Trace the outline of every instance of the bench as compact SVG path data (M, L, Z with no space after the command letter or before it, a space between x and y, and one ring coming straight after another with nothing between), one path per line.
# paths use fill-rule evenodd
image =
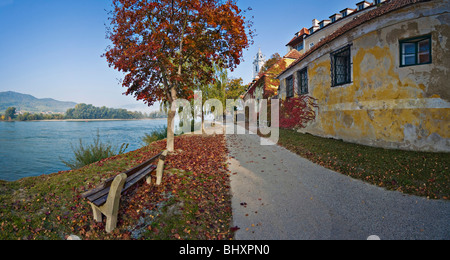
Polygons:
M95 221L100 222L102 221L102 214L106 216L107 220L105 229L107 233L111 232L117 227L118 213L121 195L133 186L145 178L148 184L152 184L152 178L151 173L156 170L156 185L160 185L162 180L162 175L164 166L164 162L168 152L164 151L154 157L131 169L107 180L103 184L96 188L82 194L82 197L88 201L92 208ZM159 158L158 167L152 164Z

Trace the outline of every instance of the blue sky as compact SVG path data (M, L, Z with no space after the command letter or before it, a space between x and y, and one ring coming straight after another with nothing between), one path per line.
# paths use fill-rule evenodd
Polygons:
M105 36L105 24L108 16L105 10L110 8L111 0L0 0L0 91L14 91L33 95L39 98L53 98L59 100L81 102L102 106L116 107L137 103L133 98L121 95L126 90L119 85L118 80L122 75L108 67L106 60L101 57L109 43ZM244 52L244 62L233 72L229 74L233 77L242 77L245 83L250 82L252 77L252 61L259 47L268 59L274 53L286 54L286 43L290 41L296 32L305 27L309 28L313 19L322 20L347 7L354 8L357 0L248 0L238 0L238 5L243 9L252 7L250 14L254 16L254 28L257 34L254 45Z

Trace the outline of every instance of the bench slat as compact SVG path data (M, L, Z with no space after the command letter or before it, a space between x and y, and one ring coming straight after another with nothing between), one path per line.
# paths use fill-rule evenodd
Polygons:
M143 168L147 166L153 162L157 159L162 155L162 152L141 164L123 173L125 173L129 177L137 172Z
M128 189L132 186L137 183L144 178L153 172L157 167L153 165L152 164L148 170L148 171L140 173L136 173L132 179L131 176L129 181L127 178L127 182L125 184L123 192L124 191Z
M110 188L111 187L104 187L103 189L99 189L96 193L91 194L90 196L86 197L86 199L92 202L105 195L107 196L109 192ZM139 173L144 172L149 169L150 169L151 165L150 165L138 172ZM128 182L130 177L128 177L126 182Z
M115 177L111 177L102 183L100 186L93 189L82 194L82 198L87 198L91 197L95 194L102 191L107 189L109 193L109 188L111 185ZM150 164L152 163L162 155L162 152L141 164L123 173L125 173L129 177L146 167Z
M121 192L122 193L123 193L135 184L137 183L148 175L152 173L156 168L156 167L157 166L151 165L129 177L126 182L124 187ZM87 198L92 203L97 206L99 207L105 203L106 203L109 193L110 187L109 187L104 190L98 193L95 197L91 197Z

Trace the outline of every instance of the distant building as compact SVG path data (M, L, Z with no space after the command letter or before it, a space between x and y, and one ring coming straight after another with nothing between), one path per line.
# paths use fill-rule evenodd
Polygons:
M244 100L253 99L257 100L264 99L268 99L277 98L278 93L279 81L276 77L279 73L285 69L300 57L301 53L294 49L292 50L272 66L263 73L259 73L259 76L253 80L244 96Z
M259 50L257 54L254 59L253 66L253 79L256 79L258 76L265 63L266 62L265 57L262 53L260 47Z
M298 50L303 54L276 77L281 81L278 95L282 100L301 95L308 95L316 99L318 105L316 120L301 131L315 135L379 147L412 150L417 151L450 152L450 44L450 0L392 0L384 1L376 0L372 2L363 1L356 4L356 9L347 8L321 21L314 19L311 29L302 28L288 44L289 49Z

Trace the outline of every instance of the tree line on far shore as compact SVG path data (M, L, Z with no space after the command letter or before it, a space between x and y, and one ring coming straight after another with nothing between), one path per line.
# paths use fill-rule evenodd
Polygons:
M125 109L119 109L103 107L96 107L92 105L82 104L77 104L74 108L68 109L65 114L54 114L34 113L34 114L27 112L21 113L17 113L17 109L14 107L10 107L6 110L4 114L0 115L0 121L26 121L49 120L79 119L133 119L156 118L165 118L167 117L166 113L157 111L149 113L145 113L139 112L129 111Z

